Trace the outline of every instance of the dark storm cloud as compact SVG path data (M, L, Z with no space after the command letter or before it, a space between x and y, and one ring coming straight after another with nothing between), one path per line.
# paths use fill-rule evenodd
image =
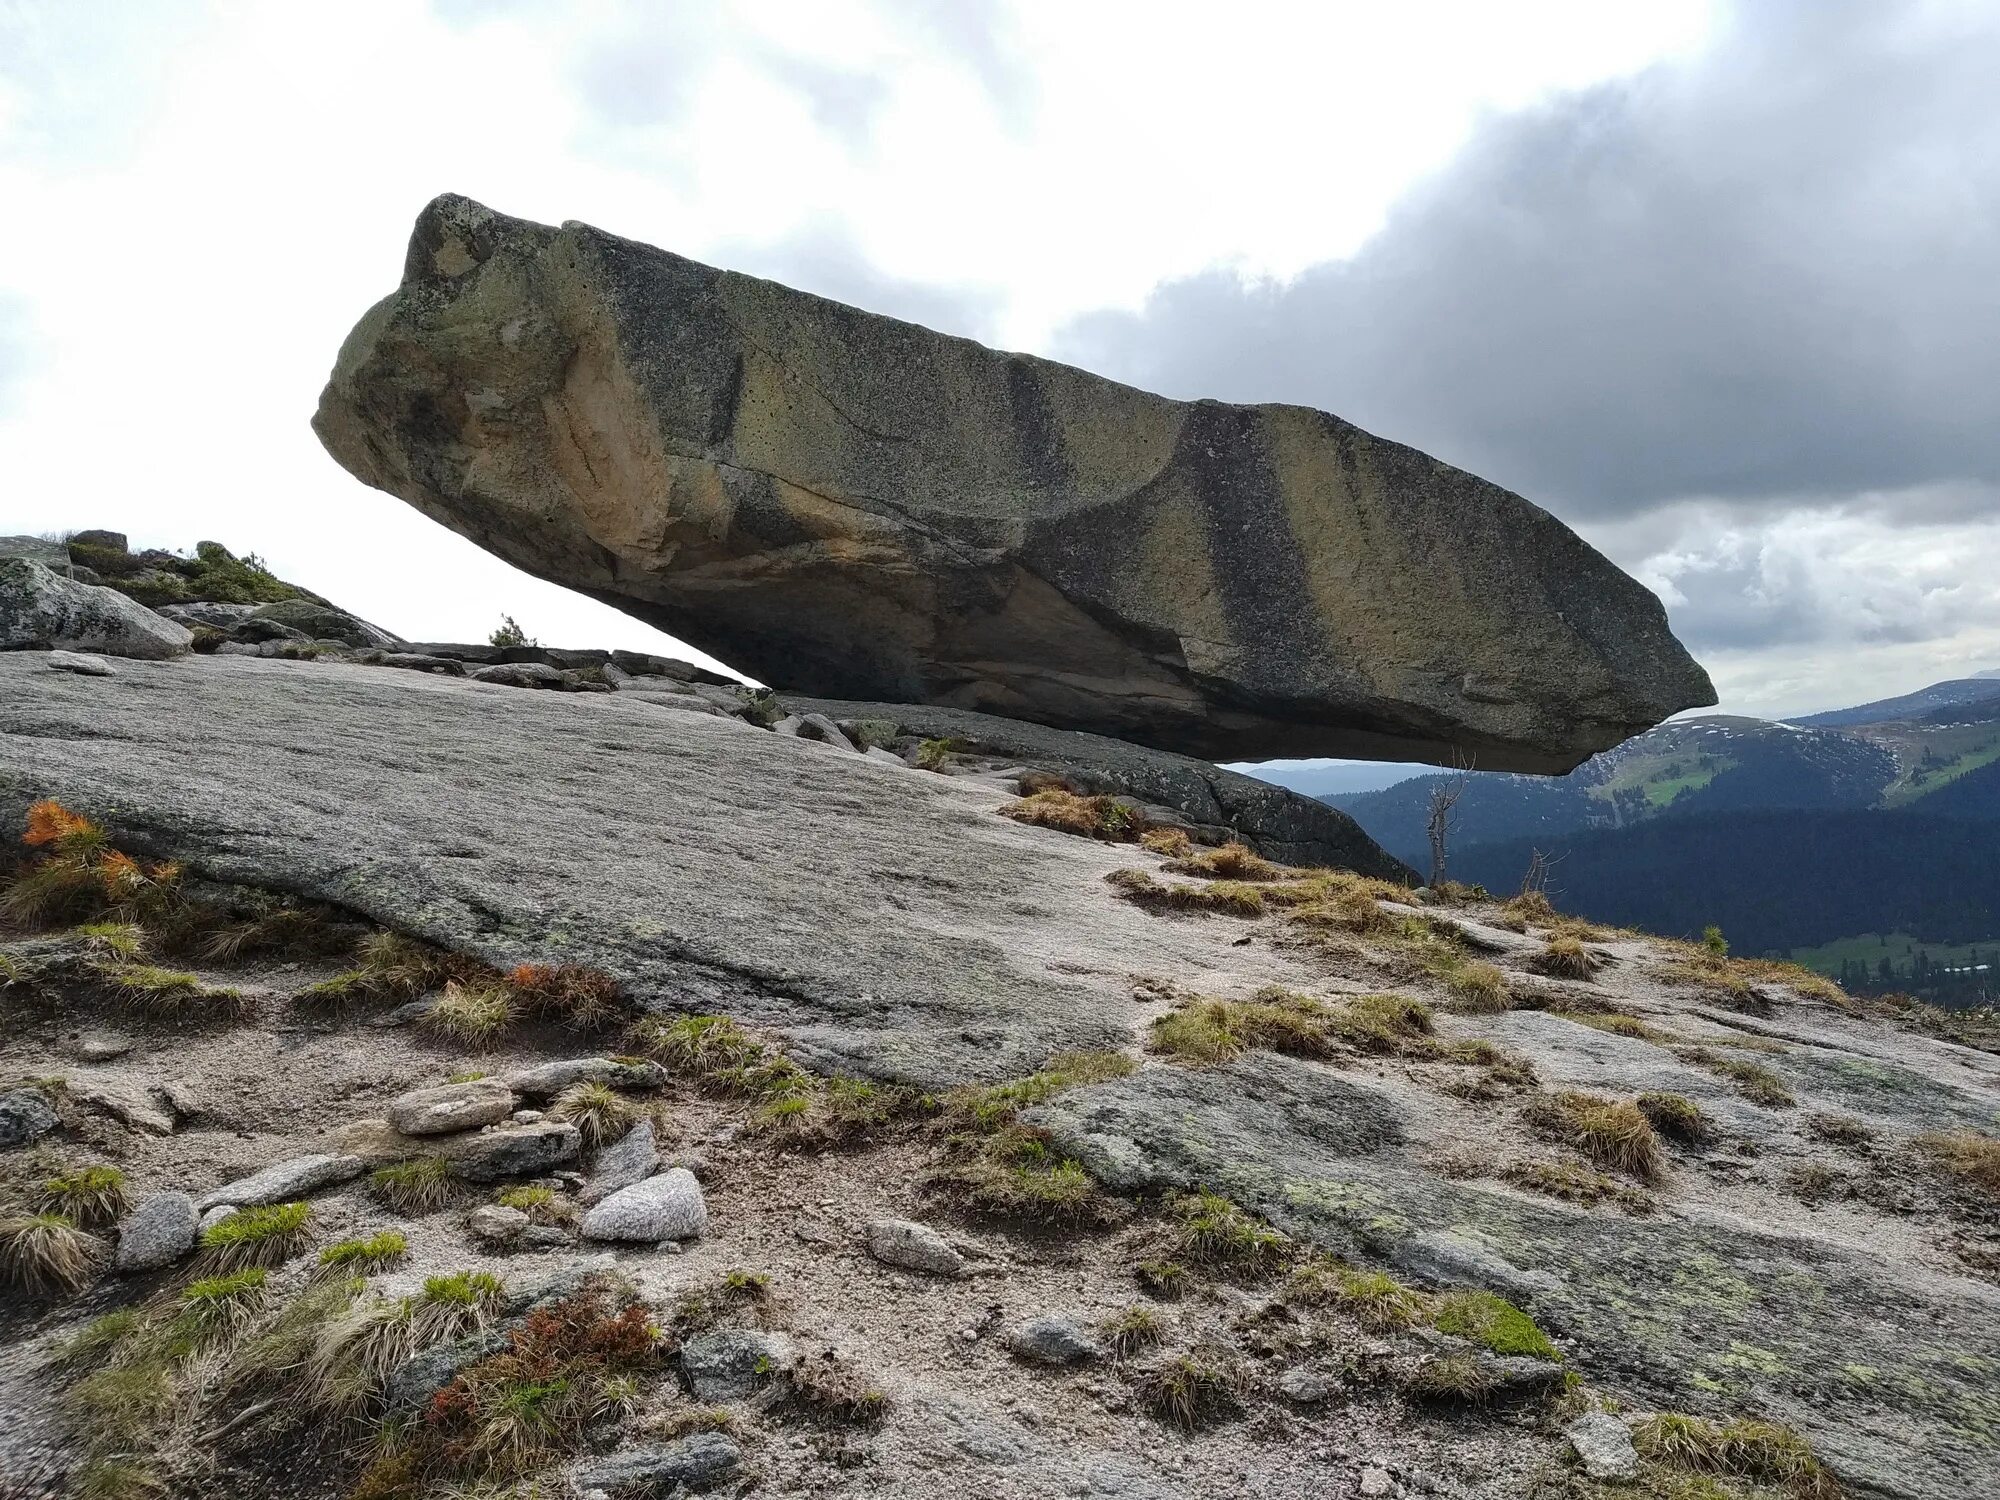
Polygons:
M1575 522L1629 515L1673 496L1714 495L1781 508L1799 497L2000 479L2000 84L2000 22L1989 11L1844 0L1747 0L1706 54L1487 124L1448 168L1413 192L1353 259L1312 269L1286 286L1248 286L1220 271L1165 285L1139 314L1094 314L1063 331L1056 355L1173 395L1295 401L1323 407L1525 492Z

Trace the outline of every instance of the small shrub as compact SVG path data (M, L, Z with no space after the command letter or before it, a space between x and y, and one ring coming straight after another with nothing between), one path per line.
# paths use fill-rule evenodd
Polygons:
M1541 952L1530 960L1531 966L1539 972L1554 977L1576 980L1591 980L1598 970L1599 962L1577 937L1567 935L1559 935L1550 938Z
M1671 1139L1688 1144L1701 1144L1713 1135L1712 1122L1694 1101L1676 1093L1666 1092L1644 1092L1637 1097L1636 1106L1657 1132Z
M125 1213L128 1203L123 1172L114 1166L94 1165L48 1179L42 1184L40 1195L42 1209L69 1218L84 1229L108 1228Z
M1522 1115L1526 1122L1545 1135L1575 1148L1599 1165L1628 1173L1644 1181L1655 1180L1664 1161L1651 1122L1635 1103L1576 1092L1565 1092L1532 1100Z
M194 974L145 964L112 962L99 965L97 974L115 993L123 1006L141 1015L160 1020L197 1021L241 1019L254 1011L253 1003L236 988L204 986Z
M585 1147L593 1149L624 1137L638 1120L640 1112L632 1103L607 1085L584 1079L565 1088L550 1106L548 1112L551 1118L575 1125Z
M407 1238L400 1230L383 1230L369 1237L344 1240L323 1248L318 1258L320 1267L331 1273L364 1275L385 1269L400 1262L407 1253Z
M424 1031L459 1045L486 1046L495 1041L517 1019L517 1008L510 994L499 985L466 985L454 980L448 983L434 1005L420 1018L419 1025Z
M103 1253L103 1245L62 1214L13 1215L0 1220L0 1281L12 1288L43 1296L72 1294L85 1288L95 1276Z
M1167 1358L1141 1372L1136 1382L1138 1398L1153 1415L1186 1431L1193 1431L1240 1410L1243 1379L1227 1355L1221 1351L1201 1348Z
M1100 1334L1106 1347L1115 1359L1127 1359L1140 1350L1158 1342L1164 1334L1164 1323L1158 1314L1142 1304L1133 1304L1110 1316L1100 1326Z
M502 614L500 625L489 634L489 645L500 648L518 648L538 646L540 642L528 636L511 614Z
M451 1203L458 1193L447 1160L433 1156L416 1158L384 1166L369 1174L369 1189L378 1200L397 1212L412 1217L437 1211Z
M310 1235L311 1206L301 1201L287 1204L244 1208L233 1212L201 1232L199 1243L210 1263L226 1273L242 1268L278 1266L302 1251Z
M1703 928L1702 945L1707 952L1717 958L1727 958L1729 951L1729 946L1719 926L1711 924Z
M675 1073L715 1085L737 1076L764 1057L766 1048L729 1017L718 1015L685 1015L669 1021L649 1017L637 1023L629 1033L628 1044L636 1054L652 1058Z
M1559 1359L1559 1351L1529 1316L1498 1295L1482 1291L1461 1291L1444 1294L1438 1301L1431 1323L1441 1332L1466 1339L1503 1356L1522 1356L1549 1359Z

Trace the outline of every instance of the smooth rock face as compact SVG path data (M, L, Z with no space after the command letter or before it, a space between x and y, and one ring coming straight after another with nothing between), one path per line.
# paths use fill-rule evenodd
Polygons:
M1639 1460L1628 1427L1614 1415L1600 1411L1589 1413L1562 1429L1584 1466L1587 1476L1594 1479L1616 1481L1633 1479L1638 1474Z
M941 1276L958 1276L965 1268L965 1258L929 1226L908 1220L885 1219L872 1222L867 1229L866 1239L870 1255L884 1263Z
M503 1081L487 1078L411 1091L390 1102L387 1113L391 1126L407 1136L427 1136L469 1130L507 1118L514 1111L514 1093Z
M1100 733L1216 759L1319 755L1442 761L1469 752L1482 768L1558 772L1683 708L1715 701L1706 677L1671 636L1658 600L1539 507L1471 475L1308 408L1171 401L1044 360L1006 353L704 265L573 222L555 230L447 194L422 211L409 244L401 288L366 314L344 344L314 426L341 464L524 569L610 602L772 684L848 698L950 705Z
M161 1192L144 1199L120 1225L115 1267L123 1273L155 1269L177 1261L194 1249L200 1219L193 1199L183 1192Z
M36 562L22 558L0 557L0 650L25 648L99 654L146 659L164 659L186 653L193 638L184 625L163 617L110 588L73 581Z
M578 1195L578 1201L585 1206L591 1206L649 1177L660 1164L653 1121L641 1118L627 1133L598 1152L591 1179Z
M204 1211L225 1204L239 1208L284 1202L357 1177L365 1167L362 1158L350 1155L311 1155L282 1162L213 1190L197 1199L197 1207Z
M718 1433L698 1433L660 1448L626 1450L587 1463L573 1475L581 1491L599 1490L615 1500L650 1500L708 1486L732 1473L741 1464L741 1451L733 1441Z
M580 1230L585 1239L653 1243L699 1236L707 1225L705 1201L695 1177L683 1168L674 1168L611 1194L596 1205L584 1219Z

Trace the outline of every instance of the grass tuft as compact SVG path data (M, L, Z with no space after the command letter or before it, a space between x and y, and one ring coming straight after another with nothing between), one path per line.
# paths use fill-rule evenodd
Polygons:
M1445 986L1450 996L1452 1010L1468 1014L1489 1014L1508 1010L1513 1002L1502 971L1492 964L1480 961L1465 962L1445 977Z
M105 1247L63 1214L46 1212L29 1215L13 1215L0 1220L0 1284L36 1295L49 1296L75 1294L94 1280Z
M1965 1185L2000 1203L2000 1140L1967 1130L1925 1134L1916 1138L1914 1145L1939 1168Z
M1257 1273L1272 1270L1291 1256L1292 1241L1224 1196L1202 1190L1179 1195L1169 1203L1169 1211L1176 1223L1178 1251L1185 1259L1209 1267L1244 1273Z
M447 1160L433 1156L409 1159L382 1167L369 1174L369 1189L378 1200L397 1212L410 1217L431 1213L448 1206L458 1194Z
M1531 967L1541 973L1554 977L1576 980L1591 980L1599 969L1599 961L1574 935L1562 934L1550 938L1543 949L1530 960Z
M1001 815L1020 822L1110 842L1134 842L1146 828L1143 816L1129 801L1111 796L1080 796L1060 787L1046 787L1000 809Z
M1676 1056L1735 1083L1739 1093L1754 1103L1773 1108L1791 1107L1797 1102L1782 1078L1765 1066L1748 1060L1721 1056L1707 1047L1676 1048Z
M442 993L418 1023L425 1032L458 1045L480 1047L492 1045L518 1017L517 1004L507 990L496 984L468 984L452 980L447 982Z
M1770 1422L1740 1418L1719 1423L1680 1413L1658 1413L1639 1422L1632 1431L1634 1445L1644 1458L1691 1472L1781 1485L1800 1500L1839 1500L1840 1488L1802 1438L1788 1428Z
M617 981L603 972L582 966L526 963L517 966L506 975L506 984L528 1013L580 1030L597 1030L614 1022L627 1008Z
M1193 1431L1240 1411L1245 1380L1225 1351L1203 1347L1169 1357L1142 1371L1135 1382L1140 1402L1156 1417L1186 1431Z
M318 1258L318 1264L327 1273L347 1275L363 1275L386 1269L400 1262L407 1253L407 1238L400 1230L382 1230L369 1237L344 1240L323 1248Z
M65 1216L86 1230L110 1227L126 1212L128 1205L125 1174L117 1167L98 1164L46 1179L40 1189L40 1207L45 1211Z
M1663 1156L1651 1122L1636 1104L1575 1091L1536 1097L1523 1110L1523 1120L1548 1138L1573 1146L1598 1165L1627 1173L1643 1181L1655 1181L1663 1167Z
M226 1273L244 1268L278 1266L301 1252L310 1236L312 1208L302 1201L286 1204L244 1208L233 1212L201 1232L199 1243L209 1263Z
M1499 1355L1555 1359L1561 1358L1556 1346L1528 1315L1498 1295L1483 1291L1461 1291L1444 1294L1438 1301L1431 1322L1439 1332L1467 1339Z
M593 1149L621 1138L631 1130L641 1115L635 1105L604 1083L585 1080L571 1085L560 1093L548 1110L549 1117L576 1126L584 1146Z
M1229 879L1254 882L1268 882L1287 877L1290 871L1260 856L1241 842L1232 842L1197 854L1190 852L1171 861L1164 867L1174 873L1212 879Z
M1713 1124L1695 1101L1677 1093L1653 1091L1642 1093L1637 1097L1636 1106L1658 1134L1686 1144L1701 1144L1713 1136Z

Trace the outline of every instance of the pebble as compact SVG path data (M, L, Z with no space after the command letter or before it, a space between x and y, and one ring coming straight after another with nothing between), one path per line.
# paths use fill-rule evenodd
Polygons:
M1390 1495L1393 1490L1393 1481L1387 1470L1376 1466L1368 1466L1361 1470L1358 1483L1358 1493L1365 1497L1381 1497Z
M1074 1365L1096 1359L1102 1354L1095 1342L1071 1319L1044 1315L1015 1329L1008 1337L1008 1346L1016 1355L1034 1362L1055 1365Z
M121 1033L110 1031L88 1031L77 1039L76 1050L79 1060L93 1063L113 1060L129 1053L137 1045L134 1039Z
M1583 1463L1586 1474L1593 1479L1620 1481L1636 1478L1639 1470L1639 1458L1626 1424L1613 1415L1603 1412L1589 1412L1562 1430Z
M94 654L52 649L47 656L47 665L49 669L90 676L105 677L116 675L116 670L102 657Z
M880 1219L870 1223L866 1230L866 1242L870 1255L883 1263L933 1275L954 1277L963 1273L966 1263L964 1257L935 1230L921 1223L898 1219Z

